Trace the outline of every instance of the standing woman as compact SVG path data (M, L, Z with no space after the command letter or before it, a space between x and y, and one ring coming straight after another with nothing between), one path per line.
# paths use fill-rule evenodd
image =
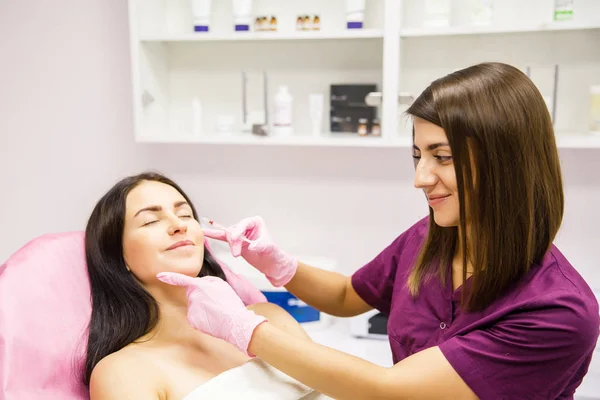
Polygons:
M188 287L189 304L188 318L197 329L239 344L245 350L309 386L336 399L572 399L588 368L599 333L599 311L597 299L577 271L552 243L562 222L564 199L560 165L552 124L545 102L534 84L518 69L502 63L484 63L460 70L432 82L407 111L413 118L413 154L415 169L415 187L423 191L429 206L429 216L417 222L349 278L298 262L273 244L261 217L245 219L224 231L206 231L204 235L229 242L234 255L240 255L278 286L284 286L300 299L326 313L338 316L354 316L374 308L389 316L388 333L395 366L387 368L287 334L264 320L253 319L226 283L214 278L196 278L171 274L158 276L165 282ZM217 288L222 289L217 299L202 300ZM228 325L227 334L213 328ZM249 245L242 237L258 241Z

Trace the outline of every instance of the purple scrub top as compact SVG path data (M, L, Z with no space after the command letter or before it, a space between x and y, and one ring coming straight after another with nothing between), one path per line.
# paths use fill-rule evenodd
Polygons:
M352 277L353 287L362 299L374 308L389 316L388 333L394 363L427 348L437 346L454 369L480 399L572 399L575 391L587 372L600 330L599 305L590 287L554 245L539 265L534 265L529 273L510 291L498 299L482 312L466 313L459 308L461 291L469 286L470 280L454 292L451 277L444 283L432 278L422 285L418 298L413 299L406 286L408 275L427 234L429 217L425 217L407 230L371 261L356 272Z

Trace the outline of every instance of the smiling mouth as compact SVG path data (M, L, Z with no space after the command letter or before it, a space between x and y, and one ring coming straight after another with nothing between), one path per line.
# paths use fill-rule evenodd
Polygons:
M189 246L193 246L194 244L194 243L188 240L184 241L181 241L174 244L168 248L166 249L169 250L173 250L182 247Z
M428 196L428 202L430 206L438 205L439 204L446 200L451 195L448 195L444 196L437 196L430 198Z

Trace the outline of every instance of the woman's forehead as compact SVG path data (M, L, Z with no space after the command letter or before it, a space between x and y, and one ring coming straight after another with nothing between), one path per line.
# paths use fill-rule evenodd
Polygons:
M153 181L144 181L129 192L126 203L128 213L134 209L140 207L146 207L155 205L164 207L175 203L176 202L185 200L182 194L173 187L164 183Z
M447 136L443 128L427 121L421 119L415 118L414 125L414 142L415 146L422 150L426 150L428 148L437 148L441 146L448 146L448 141Z

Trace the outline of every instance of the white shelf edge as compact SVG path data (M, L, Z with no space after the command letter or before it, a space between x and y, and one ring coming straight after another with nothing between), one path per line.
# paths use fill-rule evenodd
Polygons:
M239 145L276 146L313 147L367 147L376 148L399 147L408 147L412 144L410 138L395 138L391 140L381 137L339 137L339 138L328 136L315 137L309 136L298 136L284 137L270 136L264 137L248 134L246 135L216 135L196 136L152 137L139 137L136 141L140 143L191 144Z
M208 134L204 136L186 136L160 137L138 137L137 142L141 143L188 144L241 145L276 146L311 147L348 147L371 148L398 148L403 147L407 148L412 145L412 141L410 137L399 137L390 139L383 137L369 136L363 137L341 134L336 138L335 134L320 136L258 136L249 134L222 135L224 134Z
M383 30L377 29L358 29L336 32L310 31L301 31L285 33L275 32L232 32L228 34L198 33L155 35L140 35L140 42L200 42L223 41L248 41L297 40L323 40L356 39L383 38Z
M196 144L229 145L274 146L309 147L347 147L370 148L411 148L413 139L407 136L402 136L391 138L367 136L362 137L340 134L340 137L335 137L335 134L315 137L311 136L258 136L250 134L238 134L232 135L208 134L204 136L190 136L154 137L139 137L135 140L139 143L172 144ZM557 135L556 140L559 149L600 149L600 136L588 135Z
M526 26L504 27L491 25L489 26L455 26L435 28L406 28L401 30L400 37L416 37L439 36L468 35L493 34L527 33L530 32L545 32L560 31L581 30L600 29L600 23L592 24L580 24L569 22L558 22L554 23L543 23L538 25Z
M573 149L600 149L600 135L587 134L585 135L565 134L563 135L559 134L555 136L558 148Z

